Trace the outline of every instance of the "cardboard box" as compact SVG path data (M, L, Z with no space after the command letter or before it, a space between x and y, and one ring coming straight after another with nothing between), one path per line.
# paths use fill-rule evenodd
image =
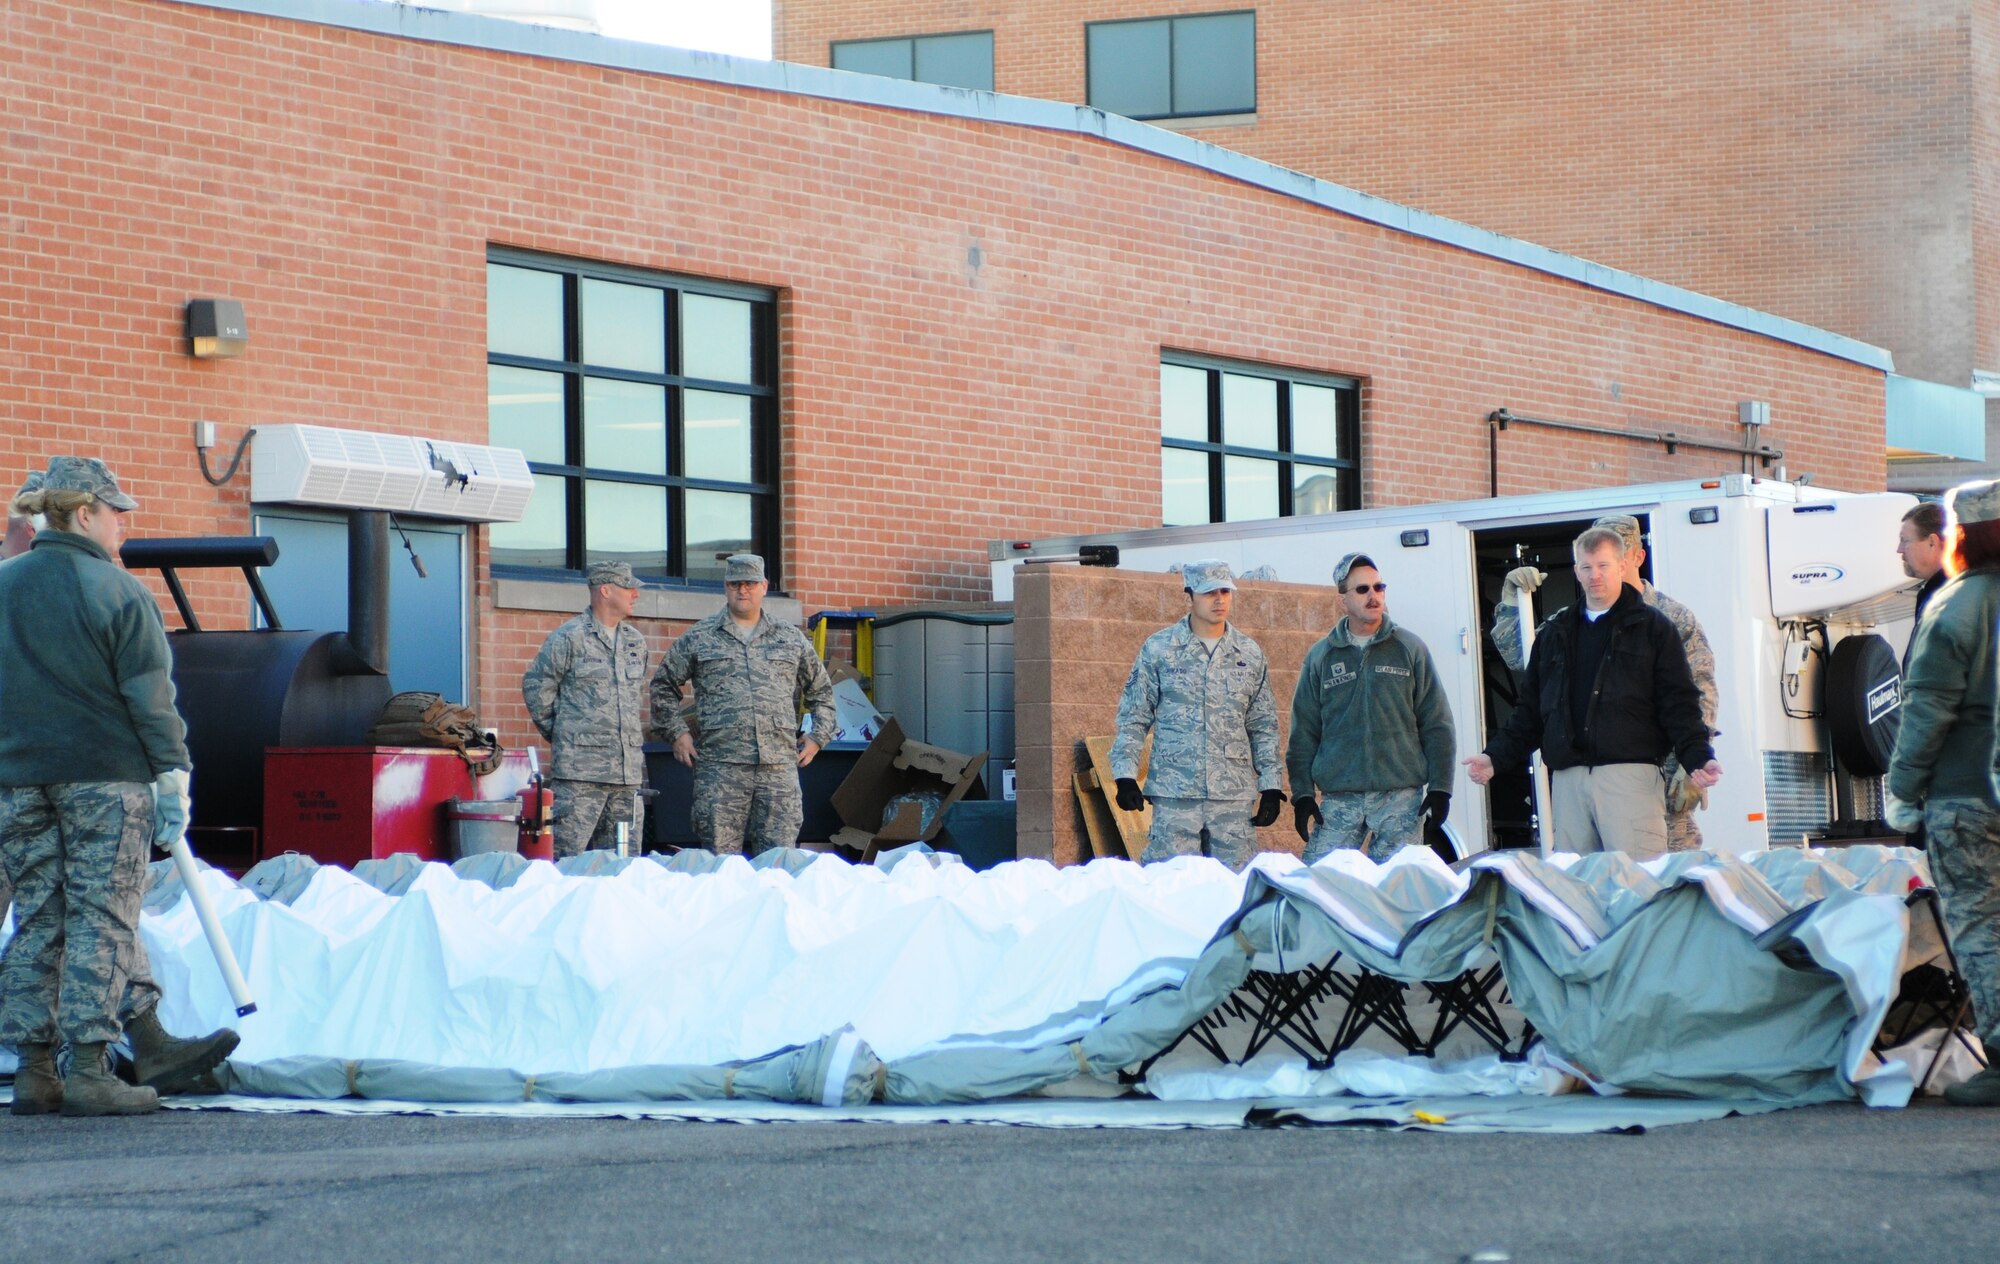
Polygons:
M966 792L978 777L986 759L985 750L970 756L906 739L896 719L884 718L881 728L846 779L834 793L830 802L844 825L830 841L860 852L870 860L878 850L918 841L928 842L937 835L949 810ZM943 795L939 809L926 826L920 805L905 803L891 820L883 821L885 806L899 794L936 789Z

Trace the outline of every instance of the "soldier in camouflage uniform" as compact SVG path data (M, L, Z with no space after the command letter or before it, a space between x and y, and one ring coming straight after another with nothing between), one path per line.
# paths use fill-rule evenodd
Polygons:
M182 1090L217 1066L238 1043L233 1031L184 1042L165 1033L155 1014L158 997L137 932L150 843L175 841L187 827L189 758L178 713L163 622L152 596L113 561L123 532L122 515L137 507L100 460L62 456L51 461L41 486L14 499L17 513L44 515L50 527L38 535L29 554L0 566L0 861L15 891L16 931L0 964L0 1040L20 1054L12 1113L133 1114L158 1109L157 1091ZM106 1047L122 1034L131 1040L141 1086L128 1086L112 1075ZM71 1074L58 1079L54 1052L60 1040L71 1046Z
M795 845L804 817L798 770L810 764L836 726L831 678L801 629L771 620L761 609L769 586L762 557L739 553L726 559L726 609L695 624L669 648L651 684L652 732L656 739L673 743L675 758L694 770L692 821L699 842L720 854L758 854L770 847ZM681 688L693 685L696 737L681 714ZM799 720L801 697L810 718L810 734L801 738Z
M524 675L521 686L530 718L551 746L550 784L554 795L554 852L559 859L615 845L617 824L629 823L629 840L635 849L643 848L643 806L637 794L645 780L643 702L649 655L644 635L629 621L641 584L627 562L598 562L587 570L591 606L550 633Z
M1150 863L1204 851L1236 870L1244 868L1258 850L1254 829L1274 822L1283 803L1275 707L1262 648L1228 623L1235 582L1225 562L1204 560L1182 567L1189 616L1149 637L1140 650L1121 697L1111 758L1118 807L1133 812L1153 804L1153 820L1141 862ZM1138 760L1149 729L1154 737L1144 792L1137 781Z
M11 497L8 502L6 532L4 539L0 539L0 564L26 553L39 528L34 516L15 512ZM11 885L4 872L4 868L0 868L0 922L4 922L12 897ZM42 486L42 472L36 471L30 474L16 496L25 496L37 490Z
M1637 590L1645 603L1664 613L1679 633L1700 698L1703 720L1713 737L1719 712L1713 649L1692 612L1639 575L1647 554L1639 522L1630 515L1610 514L1599 517L1592 525L1615 530L1627 548L1623 581ZM1666 790L1668 851L1701 850L1702 836L1693 816L1696 805L1706 802L1704 792L1691 784L1679 762L1671 756L1660 767ZM1494 613L1492 641L1504 661L1517 672L1526 670L1527 656L1523 649L1516 592L1534 592L1545 576L1536 568L1524 566L1509 572L1503 585L1503 596Z
M1303 858L1310 865L1337 849L1362 849L1374 860L1386 860L1405 846L1422 843L1425 819L1441 824L1449 809L1453 776L1454 733L1452 713L1426 645L1387 617L1386 585L1372 559L1359 553L1343 556L1332 574L1347 613L1307 655L1295 690L1287 764L1297 830L1305 846ZM1324 797L1315 804L1315 787Z
M1947 494L1945 570L1950 577L1927 606L1902 684L1901 719L1887 778L1887 815L1893 828L1910 833L1920 824L1928 834L1928 856L1960 974L1968 985L1978 1028L1990 1058L2000 1058L2000 785L1995 785L1996 660L2000 660L2000 482L1966 483ZM1946 1089L1947 1099L1959 1105L2000 1106L2000 1064L1993 1064L1969 1081Z

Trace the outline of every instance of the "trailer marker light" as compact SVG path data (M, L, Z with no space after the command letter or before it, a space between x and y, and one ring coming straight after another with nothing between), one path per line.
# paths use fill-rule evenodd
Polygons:
M1410 548L1427 547L1429 543L1429 533L1427 529L1405 531L1400 534L1401 547Z
M1715 524L1719 519L1719 512L1716 506L1703 506L1690 509L1688 515L1689 523L1698 525Z
M1032 548L1032 542L1026 541L1013 541L1010 547L1015 551L1026 551Z
M1750 822L1759 822L1766 819L1765 813L1761 812L1753 812L1746 815L1746 819Z
M1719 480L1712 480L1710 481L1704 481L1700 483L1700 487L1705 490L1714 490L1720 488L1722 484Z

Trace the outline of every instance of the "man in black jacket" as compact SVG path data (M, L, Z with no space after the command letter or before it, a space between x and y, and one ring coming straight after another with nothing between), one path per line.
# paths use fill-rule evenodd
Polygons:
M1521 767L1538 747L1550 772L1555 848L1567 852L1618 850L1643 861L1666 853L1662 760L1672 752L1697 786L1711 787L1720 777L1682 642L1671 621L1621 580L1625 541L1612 529L1594 526L1578 536L1573 549L1584 604L1560 611L1541 627L1523 681L1519 704L1484 752L1465 761L1471 780L1486 785L1498 766Z

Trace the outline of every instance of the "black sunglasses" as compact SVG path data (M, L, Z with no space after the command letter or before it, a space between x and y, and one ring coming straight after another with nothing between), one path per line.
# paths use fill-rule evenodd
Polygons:
M1359 584L1352 587L1349 591L1362 594L1372 593L1386 594L1388 587L1387 582L1378 582L1372 585Z

